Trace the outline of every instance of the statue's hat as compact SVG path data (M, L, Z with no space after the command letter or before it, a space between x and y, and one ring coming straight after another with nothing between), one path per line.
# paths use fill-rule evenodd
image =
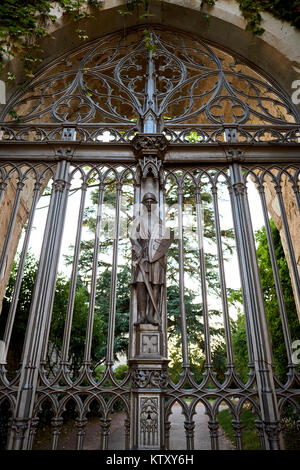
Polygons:
M156 197L153 193L149 192L145 193L143 197L142 202L143 203L148 200L151 200L156 203L157 201Z

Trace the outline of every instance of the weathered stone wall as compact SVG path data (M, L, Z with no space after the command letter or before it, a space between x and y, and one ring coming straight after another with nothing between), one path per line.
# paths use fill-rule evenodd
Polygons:
M282 194L292 242L299 275L300 275L300 216L296 201L291 184L288 180L287 175L283 175L281 184ZM280 234L281 239L284 251L288 264L295 300L297 310L300 322L300 303L296 293L295 284L297 282L294 277L291 265L291 260L284 228L282 220L280 207L274 186L271 181L267 182L265 191L268 210Z
M22 189L21 196L13 229L8 252L5 263L5 268L0 279L0 309L8 281L20 238L24 226L28 218L32 202L35 182L35 179L29 177L25 182L24 186ZM7 234L10 221L12 214L17 188L17 174L14 173L8 182L0 207L0 254L2 252ZM46 185L49 178L45 178L41 187L40 194L41 195Z

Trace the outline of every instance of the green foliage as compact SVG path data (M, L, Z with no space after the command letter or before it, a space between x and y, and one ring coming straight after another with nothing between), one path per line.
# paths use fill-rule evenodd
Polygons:
M35 282L38 266L38 262L32 254L28 254L24 269L24 273L19 296L19 300L16 312L16 318L11 341L15 355L20 356L23 344ZM88 311L88 293L85 287L79 284L75 294L73 319L69 352L69 357L73 373L77 372L80 365L85 343L86 331L86 326ZM56 284L49 341L48 358L48 364L50 369L57 364L52 363L52 354L61 352L64 327L68 302L69 288L69 281L62 276L58 276ZM106 343L106 336L104 336L104 322L101 314L96 314L94 320L94 324L92 346L92 360L96 362L103 359L102 352ZM6 291L3 302L1 317L0 329L3 330L9 310L15 284L17 272L17 263L14 262ZM19 358L15 358L11 368L17 368Z
M69 15L72 21L77 23L77 33L79 38L83 40L88 39L87 31L80 27L80 21L94 17L91 11L102 7L102 0L89 0L88 5L92 9L87 9L87 3L83 0L5 0L0 3L0 55L0 73L3 65L3 53L13 56L18 54L24 64L25 73L27 78L32 78L35 66L42 60L37 56L41 50L38 44L40 39L46 35L49 22L55 22L57 18L51 7L58 5L62 10L64 14ZM246 29L257 35L263 34L264 30L261 26L261 13L265 11L280 19L288 21L295 27L300 28L300 0L235 0L239 3L242 14L247 21ZM118 10L121 15L133 15L135 11L140 19L146 19L150 16L155 16L150 12L151 0L128 0L125 9ZM145 47L155 53L155 46L152 42L147 30L144 30ZM206 4L210 7L214 6L217 0L202 0L201 7ZM209 14L205 13L205 17L209 22ZM7 76L7 80L11 80L11 77Z
M120 381L124 379L128 370L128 365L124 364L120 364L115 370L115 378Z
M187 330L187 336L189 348L189 355L191 370L194 375L195 380L199 383L201 381L204 370L205 354L204 356L205 344L203 313L202 304L195 302L195 293L189 289L185 289L185 297L184 295ZM170 350L169 354L170 358L170 363L169 372L172 379L175 383L178 382L180 374L182 370L182 355L181 346L182 336L181 323L180 302L179 287L176 285L170 285L167 290L168 331ZM226 351L224 354L224 348L222 339L224 335L223 328L210 326L210 334L213 342L212 351L214 366L218 379L224 380L226 367ZM220 311L212 310L209 313L216 316L220 315Z
M260 443L255 425L256 416L248 409L244 409L241 413L240 418L242 426L242 440L243 450L260 450ZM226 435L230 440L235 446L235 437L234 432L232 426L232 418L233 418L228 409L224 409L218 414L217 419L224 431Z
M79 23L81 20L94 17L87 8L87 4L85 0L13 0L5 0L0 3L0 54L0 71L2 70L3 58L3 53L7 54L14 57L17 53L24 64L25 75L29 78L33 77L33 73L34 67L42 60L37 56L41 50L37 42L46 35L49 22L53 22L58 18L50 11L53 7L58 5L65 14L69 15L72 21ZM89 0L88 6L99 9L102 5L102 2L97 0ZM87 33L78 26L77 31L79 37L84 40L88 38ZM8 81L13 78L7 76Z
M19 295L19 301L16 315L16 319L13 331L12 342L15 346L16 350L20 350L22 346L28 318L31 302L32 293L34 288L38 263L32 254L29 253L27 257L27 262L25 263L23 280ZM17 273L17 262L14 261L2 305L2 311L0 317L0 326L2 330L5 324L13 294Z
M69 358L74 373L78 371L81 365L82 358L86 339L86 328L88 313L88 307L89 295L85 286L81 285L79 280L75 294L74 307L69 354ZM62 276L58 276L56 284L56 288L53 309L49 342L49 346L55 346L57 353L60 353L62 346L62 341L67 309L70 283ZM104 322L100 313L96 312L94 318L92 342L91 358L93 362L97 362L103 359L102 354L102 350L106 342L106 337L104 333Z
M94 379L97 381L101 379L105 371L106 367L104 364L98 364L100 365L96 366L93 372Z
M118 354L127 354L128 344L129 318L130 293L128 287L130 284L130 280L131 272L130 268L127 264L118 272L117 299L115 323L114 353L116 358ZM95 310L96 314L101 315L103 322L103 333L105 338L107 338L109 316L110 304L110 293L111 269L107 267L101 274L97 282L96 305ZM100 349L99 353L102 358L106 357L107 345L105 341Z
M247 382L248 375L249 371L248 364L249 361L248 356L247 337L246 333L245 318L243 314L240 314L237 319L233 324L232 335L232 339L234 355L235 365L236 369L244 383Z
M285 20L291 23L291 25L300 28L300 0L236 0L239 5L242 15L247 20L246 30L251 32L253 34L259 36L263 34L264 30L261 26L262 19L261 12L268 12L280 20ZM203 0L201 6L205 4L209 6L212 6L216 4L217 0Z

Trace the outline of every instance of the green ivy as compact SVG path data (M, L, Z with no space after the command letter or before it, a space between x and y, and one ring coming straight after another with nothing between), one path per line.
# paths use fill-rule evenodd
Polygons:
M59 5L64 14L70 15L71 20L78 23L77 34L83 40L88 38L87 32L79 27L80 21L87 18L93 18L92 14L86 11L87 3L83 0L5 0L0 3L0 72L2 72L3 62L3 55L6 54L12 57L18 54L23 62L26 76L31 79L35 67L41 60L37 54L42 51L38 45L39 40L47 34L47 27L50 21L54 22L57 18L51 11L52 7ZM102 1L96 0L89 0L87 4L95 9L102 8ZM11 81L11 75L6 78Z
M300 0L236 0L239 5L242 15L247 20L246 30L249 31L255 35L261 35L265 32L261 25L262 19L261 12L269 12L278 19L287 21L297 28L300 28ZM202 0L201 6L205 5L212 6L216 4L217 0Z

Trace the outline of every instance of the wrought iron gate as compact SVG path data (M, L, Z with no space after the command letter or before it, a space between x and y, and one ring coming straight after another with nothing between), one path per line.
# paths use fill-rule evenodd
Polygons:
M0 143L2 235L1 276L3 294L7 285L15 253L19 253L12 286L6 290L5 301L8 306L2 325L0 401L11 416L7 444L7 449L33 449L41 413L47 404L52 426L52 450L57 448L68 402L75 405L76 449L84 449L84 435L91 407L96 403L101 433L100 449L108 449L112 413L120 403L124 414L124 449L168 449L170 445L172 407L178 402L182 409L187 449L199 448L196 418L199 404L205 408L212 449L218 449L219 433L218 414L223 403L230 409L237 449L242 448L241 411L247 403L254 413L261 447L265 449L283 448L280 419L288 403L299 418L299 374L294 360L293 335L291 331L269 215L278 216L296 304L300 307L300 292L298 256L291 226L297 223L300 209L299 180L300 119L298 111L271 79L262 78L243 61L186 34L154 28L147 40L153 47L147 51L141 30L130 31L126 37L116 33L59 58L29 84L25 92L17 93L3 112ZM285 383L275 375L265 304L266 295L261 285L253 227L253 205L249 204L248 188L257 195L266 235L287 359L287 373ZM30 308L23 348L14 374L6 370L7 356L14 346L11 339L20 315L18 305L38 211L42 205L42 194L47 202L47 216L37 224L45 224L33 292L29 293ZM243 299L249 363L248 378L244 381L238 374L233 350L228 278L233 279L227 259L227 237L232 240ZM65 234L72 229L73 243L65 304L57 306L55 300L59 279L59 267ZM215 323L211 310L221 311L224 343L226 347L226 372L223 378L217 377L212 355ZM168 367L168 326L169 322L180 326L181 372L177 381L171 379ZM116 378L116 320L120 339L129 341L128 354L129 370L123 379ZM191 331L204 347L204 363L201 377L196 377L192 365ZM74 363L70 346L79 324L79 312L83 312L85 336L79 363ZM132 260L131 275L125 279L131 292L130 314L117 295L121 275L125 275L129 252ZM105 366L96 378L95 371L97 363L96 344L105 330ZM58 352L51 334L54 307L56 320L61 326ZM187 295L192 288L199 311L192 318L188 310ZM173 308L166 302L172 276L177 287ZM219 308L212 307L210 290L212 275L216 286ZM79 307L79 290L85 285L89 300ZM86 241L84 230L89 223L94 233L93 241ZM101 286L104 274L110 277L110 287L107 292ZM104 309L107 313L105 327L100 325ZM89 257L82 257L85 245L89 247ZM12 121L12 109L22 122ZM213 234L207 234L209 216ZM190 322L197 317L199 330ZM129 317L128 331L121 330Z

